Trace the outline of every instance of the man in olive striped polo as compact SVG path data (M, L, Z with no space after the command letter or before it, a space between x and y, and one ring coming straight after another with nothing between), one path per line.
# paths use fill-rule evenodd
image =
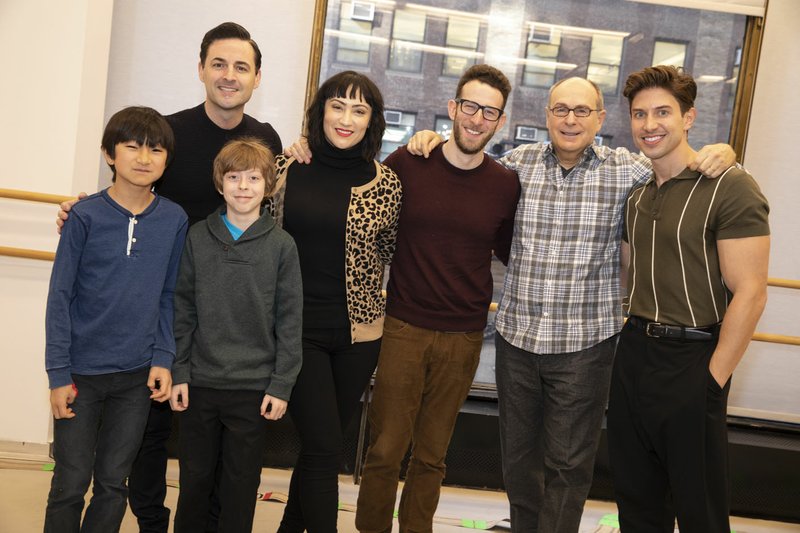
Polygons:
M687 138L696 117L694 105L697 89L694 79L673 67L647 67L629 76L623 93L630 102L632 136L640 149L654 164L650 179L630 193L626 205L622 260L628 263L629 318L620 336L613 373L608 418L609 452L622 530L640 533L673 531L676 516L681 533L729 533L729 495L727 473L726 405L732 374L747 347L765 305L769 247L768 203L751 176L734 166L714 181L687 167L696 155Z

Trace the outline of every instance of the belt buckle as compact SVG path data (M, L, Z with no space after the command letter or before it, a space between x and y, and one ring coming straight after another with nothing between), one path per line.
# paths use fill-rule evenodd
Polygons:
M646 335L650 337L657 337L655 338L661 337L661 335L654 333L653 330L657 327L661 327L662 325L661 323L657 322L649 322L646 324L645 331Z

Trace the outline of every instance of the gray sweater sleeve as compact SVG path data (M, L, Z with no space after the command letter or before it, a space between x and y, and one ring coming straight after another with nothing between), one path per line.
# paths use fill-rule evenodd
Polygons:
M287 236L281 249L281 259L275 301L275 320L276 354L275 367L265 393L288 402L296 379L302 364L302 309L303 303L302 282L298 254L294 241Z
M190 357L192 345L192 338L197 325L197 311L195 299L195 275L194 260L192 252L191 232L189 238L187 238L180 264L176 286L174 306L175 310L174 331L176 346L176 356L172 370L173 384L191 383L191 372Z

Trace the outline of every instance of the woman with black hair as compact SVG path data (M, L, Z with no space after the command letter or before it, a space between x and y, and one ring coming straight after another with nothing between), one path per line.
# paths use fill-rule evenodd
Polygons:
M303 330L303 366L289 402L289 411L301 438L301 449L291 480L289 496L279 533L308 531L312 533L336 531L338 505L338 475L343 449L343 433L377 364L383 325L385 300L381 293L384 269L392 258L401 200L401 186L396 174L376 161L385 127L382 96L374 83L362 74L347 70L330 78L319 89L306 114L307 139L315 158L309 165L295 164L293 158L278 156L278 183L272 200L275 217L296 241L300 259L304 297Z

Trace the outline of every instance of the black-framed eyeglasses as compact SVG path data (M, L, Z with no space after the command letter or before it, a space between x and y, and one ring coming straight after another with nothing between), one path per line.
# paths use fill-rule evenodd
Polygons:
M490 106L484 106L470 100L460 99L461 98L453 100L458 104L461 111L468 115L475 115L480 110L484 119L490 121L497 121L503 115L503 110Z
M570 112L574 113L575 117L581 118L585 118L589 116L593 112L598 112L602 109L592 109L585 106L579 106L574 108L570 108L565 106L556 106L552 108L548 108L553 115L560 118L563 118L568 116Z

